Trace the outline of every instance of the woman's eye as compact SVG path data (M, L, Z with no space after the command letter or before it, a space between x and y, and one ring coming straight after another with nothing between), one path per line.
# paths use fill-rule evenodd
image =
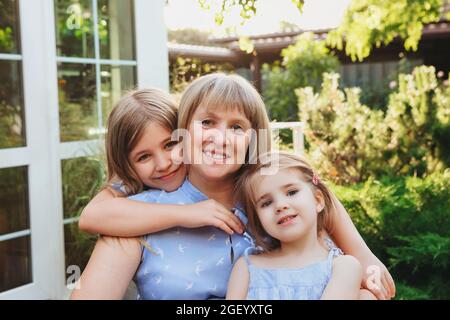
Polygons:
M233 125L232 128L235 132L236 131L243 132L244 130L242 127L242 126L235 124L237 125Z
M138 162L141 162L146 160L151 157L150 156L149 154L144 154L142 155L138 158Z
M268 206L272 203L271 202L269 199L268 201L266 201L261 204L261 208L263 208Z
M298 191L299 190L290 190L287 192L288 196L292 196L296 194Z
M205 120L201 120L203 121L201 122L203 126L210 126L212 124L212 120L206 119Z

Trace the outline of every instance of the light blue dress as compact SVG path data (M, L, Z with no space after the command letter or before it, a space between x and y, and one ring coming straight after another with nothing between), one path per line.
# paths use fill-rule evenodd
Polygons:
M145 241L150 247L143 246L141 263L135 275L135 280L138 290L140 299L221 299L225 298L228 280L234 263L244 252L248 248L253 247L253 239L247 234L242 235L235 233L231 237L219 228L212 227L190 228L184 228L179 227L165 230L145 236ZM168 204L190 204L209 199L186 179L180 188L170 193L160 190L149 190L130 197L129 199L146 202ZM235 209L235 213L245 225L248 220L241 209Z
M329 251L327 259L298 269L282 268L277 268L271 269L258 267L252 264L248 256L248 252L255 249L250 248L245 251L244 258L247 263L250 277L247 299L252 300L319 300L321 297L331 277L333 260L334 257L342 254L341 250L335 246L331 239L325 239L329 247Z

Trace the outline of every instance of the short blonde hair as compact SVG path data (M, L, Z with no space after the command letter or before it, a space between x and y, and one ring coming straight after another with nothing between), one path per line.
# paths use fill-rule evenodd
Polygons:
M313 177L316 173L308 162L303 158L293 154L281 152L274 152L266 155L257 165L252 167L252 170L247 170L239 179L237 185L237 193L242 204L247 214L249 230L256 239L256 244L264 249L269 251L280 247L280 242L276 239L272 238L263 228L256 211L256 200L254 196L254 177L259 174L261 169L271 167L279 170L288 169L295 169L300 172L305 182L310 183L314 191L320 191L323 196L325 205L323 211L319 213L317 224L317 233L319 234L322 230L326 230L332 233L333 221L337 214L336 203L336 199L333 194L323 182L322 180L318 179L317 184L312 183Z
M178 128L187 130L192 120L193 115L199 106L201 105L208 109L237 110L244 114L251 124L253 129L257 132L258 143L256 152L258 157L270 151L271 147L271 137L269 121L263 100L257 91L247 80L240 76L231 74L229 75L222 73L214 73L200 77L192 82L186 89L182 96L179 106Z
M128 194L135 194L141 192L144 186L142 182L133 168L128 158L131 151L135 147L149 123L153 121L166 128L171 132L176 129L177 121L177 110L176 105L170 94L155 88L149 88L131 91L123 96L117 103L108 118L107 125L107 132L105 141L108 176L108 183L120 181L124 186Z

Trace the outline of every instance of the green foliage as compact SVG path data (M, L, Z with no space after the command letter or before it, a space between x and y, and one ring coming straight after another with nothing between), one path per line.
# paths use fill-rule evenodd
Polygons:
M385 175L395 176L409 174L415 174L422 176L428 173L448 167L450 161L447 148L450 130L450 108L448 102L450 98L450 90L448 85L438 83L432 67L421 66L414 69L412 74L399 76L399 88L390 94L386 114L379 110L374 110L360 103L359 89L355 88L340 90L338 83L339 75L325 73L321 91L315 94L310 86L296 91L299 99L300 119L306 123L305 135L308 140L309 153L322 172L326 173L334 181L340 183L351 183L365 181L371 176L378 177Z
M0 28L0 51L5 52L11 52L13 49L13 32L11 27L7 27L4 29Z
M78 218L82 210L87 204L97 193L105 181L104 152L100 152L101 156L97 157L78 158L61 161L62 169L62 184L64 211L64 218ZM85 233L79 230L77 222L65 225L65 230L64 228L66 248L66 265L78 265L83 270L88 261L98 236ZM99 150L95 150L97 154Z
M432 299L430 295L427 291L411 287L402 282L396 282L396 300L425 300Z
M179 94L184 91L187 85L194 80L202 75L217 72L230 72L235 69L231 64L225 63L203 63L200 59L194 58L186 58L178 57L175 62L170 64L170 91L173 93Z
M8 1L0 1L0 53L18 53L19 41L18 11L18 1L14 0Z
M448 138L450 131L450 106L448 102L450 98L450 90L448 86L439 86L435 73L434 67L421 66L414 69L413 74L399 76L399 86L398 91L391 94L389 98L389 104L385 119L389 126L391 132L390 137L390 142L387 148L389 164L400 174L416 173L420 175L447 167L450 163L450 159L445 155Z
M361 90L361 103L366 105L370 108L386 111L388 104L388 99L389 95L397 86L397 82L399 74L404 73L412 73L413 69L418 64L401 55L402 57L399 61L395 69L384 78L375 82L371 81L368 77L362 77L358 79L357 85ZM348 87L345 83L341 83L340 86L344 87Z
M168 40L171 42L183 44L204 45L211 46L215 45L209 39L210 33L203 31L190 28L185 29L175 30L168 30Z
M300 87L311 86L316 89L320 88L323 72L329 72L338 70L339 64L338 59L329 51L323 41L314 40L314 35L311 33L303 33L299 38L295 44L283 49L281 55L283 58L281 65L276 64L271 67L267 65L263 65L263 76L264 82L263 95L267 109L271 118L278 121L298 121L298 114L297 99L294 90Z
M242 19L242 24L256 15L257 9L256 2L257 4L258 0L198 0L201 7L206 10L211 10L212 5L213 6L219 9L214 12L214 17L216 25L222 25L224 21L226 13L230 12L231 9L236 8L240 8L240 16ZM299 9L300 13L303 7L304 0L292 0L290 1Z
M22 106L9 104L5 101L0 101L0 147L3 148L22 146L25 142L24 141L23 117ZM0 93L0 99L2 96L1 91Z
M383 154L378 151L384 149L388 141L387 126L383 120L383 113L378 110L372 110L359 102L360 89L356 88L345 89L345 93L338 88L339 75L325 73L321 91L315 95L311 87L296 90L299 99L300 119L306 123L304 133L309 143L309 152L320 171L327 173L334 181L342 183L364 182L372 173L380 174L384 173L385 167Z
M338 28L329 32L327 41L333 47L342 50L345 38L345 51L353 60L357 59L361 61L365 58L369 56L373 46L379 47L391 43L395 38L400 37L404 42L404 46L406 50L417 50L418 43L421 38L424 23L425 24L439 21L443 10L444 0L400 0L396 1L386 0L352 0L341 24Z
M396 281L398 290L397 299L450 299L450 283L448 275L450 260L450 170L441 172L435 172L424 178L412 177L376 180L370 179L364 183L354 185L350 187L336 186L332 188L351 216L353 221L370 248L382 261L386 262Z

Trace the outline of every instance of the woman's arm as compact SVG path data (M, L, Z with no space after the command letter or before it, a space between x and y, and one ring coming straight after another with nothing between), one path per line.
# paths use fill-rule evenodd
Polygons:
M362 267L358 260L351 256L345 255L337 257L333 261L333 269L331 278L321 298L323 300L359 300L360 286L362 276Z
M78 288L74 289L71 295L71 299L81 299L85 300L90 299L122 299L130 282L132 279L139 265L141 258L141 246L139 240L135 238L123 238L101 237L97 242L93 252L87 265L77 284Z
M227 292L226 297L227 300L245 300L248 292L249 274L247 265L244 259L241 256L236 262L234 266L229 280Z
M244 227L238 217L214 200L208 200L193 204L187 205L179 205L148 203L132 200L125 198L123 194L114 194L110 189L104 189L92 199L84 209L80 217L79 224L79 228L84 231L90 233L97 233L105 235L124 237L134 237L156 232L178 226L189 228L193 228L205 226L215 226L230 234L234 232L243 233Z
M334 199L337 207L337 216L335 220L335 224L334 230L331 230L330 234L338 246L347 254L349 254L357 258L362 265L363 269L363 278L362 285L369 290L379 299L389 299L395 295L395 284L389 272L382 262L372 253L357 230L347 212L339 200L335 197Z

